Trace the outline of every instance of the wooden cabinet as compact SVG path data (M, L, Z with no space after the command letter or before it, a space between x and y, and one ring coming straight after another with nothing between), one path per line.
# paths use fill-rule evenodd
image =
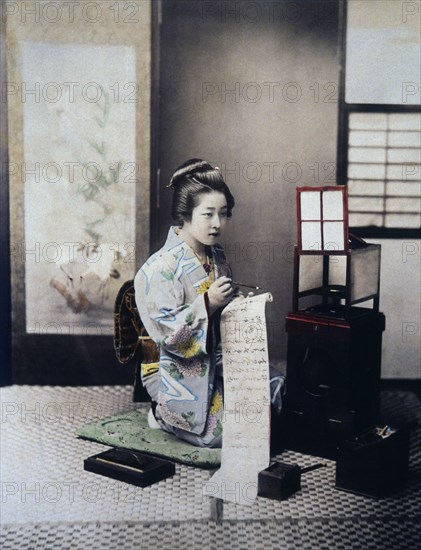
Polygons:
M286 400L284 409L285 419L285 447L323 456L333 456L338 442L375 424L378 420L379 412L382 333L385 327L385 318L383 314L370 309L355 307L345 312L345 306L339 306L334 310L330 309L330 318L324 309L314 308L289 314L286 319L286 329L288 336Z

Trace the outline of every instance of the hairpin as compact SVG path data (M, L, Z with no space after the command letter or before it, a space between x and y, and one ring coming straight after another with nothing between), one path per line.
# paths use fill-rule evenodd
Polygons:
M201 161L200 165L195 167L188 172L182 173L183 177L187 177L191 178L194 182L200 185L202 184L198 181L198 180L194 178L194 175L200 167L206 164L209 164L205 161ZM173 188L174 186L174 179L179 177L180 175L181 174L176 173L180 171L176 171L176 172L173 176L170 181L170 183L165 187L169 188ZM215 167L215 169L219 171L219 167Z
M184 173L184 177L188 177L197 184L201 185L200 184L200 182L192 175L194 172L194 170L190 172L185 174ZM166 187L169 188L173 188L174 186L174 176Z

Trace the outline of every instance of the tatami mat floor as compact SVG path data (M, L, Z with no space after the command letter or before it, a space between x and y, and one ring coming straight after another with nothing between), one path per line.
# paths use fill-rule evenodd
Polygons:
M212 474L208 471L177 464L175 476L150 487L142 489L83 471L83 459L102 450L104 446L74 437L76 429L86 422L138 407L131 400L131 387L65 387L14 386L2 389L1 483L2 489L2 548L11 550L40 549L165 549L241 549L256 548L354 550L363 549L421 549L421 455L420 426L411 431L410 477L406 486L398 493L388 498L377 500L339 491L334 488L335 462L323 459L327 467L305 474L302 479L302 490L287 500L281 502L260 498L250 507L229 503L217 508L216 501L202 495L202 485ZM389 421L408 422L421 419L420 402L413 393L387 391L382 394L383 414ZM282 455L282 461L306 466L321 462L319 458L286 450Z

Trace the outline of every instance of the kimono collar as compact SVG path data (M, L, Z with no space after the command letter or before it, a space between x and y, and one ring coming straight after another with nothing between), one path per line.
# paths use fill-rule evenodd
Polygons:
M176 232L177 226L171 226L168 233L167 239L165 243L163 248L168 251L182 248L184 251L184 260L193 260L197 267L203 270L203 276L207 276L206 272L203 266L191 248ZM215 265L220 264L220 259L215 246L210 246L213 261Z
M193 258L197 261L198 265L202 265L200 261L192 249L183 239L176 231L182 228L175 226L171 226L168 233L167 239L164 246L164 250L170 251L176 248L183 248L184 252L184 259L191 259ZM213 256L213 247L211 246L211 250Z
M174 226L170 226L166 241L163 247L167 250L171 250L172 248L177 247L184 244L186 248L190 248L184 241L177 233L176 230L181 228Z

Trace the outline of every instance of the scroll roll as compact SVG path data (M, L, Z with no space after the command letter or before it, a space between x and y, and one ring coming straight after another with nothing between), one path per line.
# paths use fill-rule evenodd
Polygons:
M246 505L251 505L257 496L257 481L259 472L268 467L270 460L270 401L268 352L265 310L266 302L272 302L273 298L270 292L250 297L238 297L226 306L221 316L221 334L224 376L223 440L221 456L221 467L204 486L204 494Z

